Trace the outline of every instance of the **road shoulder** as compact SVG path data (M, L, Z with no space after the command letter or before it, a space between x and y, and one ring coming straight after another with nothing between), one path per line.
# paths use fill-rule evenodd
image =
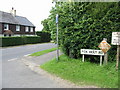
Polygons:
M49 78L59 84L60 87L61 85L61 88L97 88L99 87L91 86L82 86L84 85L80 86L76 85L73 83L69 81L68 81L56 76L56 75L51 74L40 68L40 65L52 59L53 58L55 58L56 54L55 55L56 51L54 51L49 53L48 53L44 55L38 56L40 57L36 57L28 56L23 58L22 61L27 67L28 65L28 69L29 68L33 71L40 75L42 75L46 77L47 78Z

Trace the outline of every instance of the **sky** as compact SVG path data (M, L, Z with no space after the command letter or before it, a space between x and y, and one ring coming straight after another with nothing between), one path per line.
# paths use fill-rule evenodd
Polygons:
M49 11L50 11L53 5L52 0L1 0L0 5L0 11L9 12L11 12L9 11L13 8L12 7L16 10L16 15L25 17L33 23L36 27L36 31L41 31L43 27L41 23L41 21L45 19L50 15Z

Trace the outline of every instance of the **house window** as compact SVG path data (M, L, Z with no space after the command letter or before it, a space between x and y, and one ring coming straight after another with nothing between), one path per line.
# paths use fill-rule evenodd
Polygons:
M30 31L33 32L33 27L32 28L31 26Z
M28 32L29 32L29 27L25 27L25 31Z
M8 24L4 24L4 30L9 30L9 25Z
M16 25L16 31L20 31L20 26L18 25Z

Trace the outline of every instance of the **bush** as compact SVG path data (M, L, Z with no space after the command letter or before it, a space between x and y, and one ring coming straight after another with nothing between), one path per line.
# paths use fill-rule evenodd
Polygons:
M51 38L51 34L47 32L39 31L37 31L36 34L41 37L41 41L44 42L50 42Z
M1 46L3 47L10 46L22 45L26 44L30 44L41 43L41 37L37 36L25 36L23 37L1 37L0 39L2 42Z
M42 43L41 37L37 36L33 37L25 37L24 40L25 42L23 43L28 44L33 44L38 43Z
M66 36L64 41L64 39L62 40L63 44L63 49L66 48L65 53L71 57L73 58L77 58L81 57L80 53L80 49L99 49L98 46L103 39L103 38L107 38L107 42L110 44L111 44L111 40L112 32L117 31L118 31L118 27L120 24L117 18L119 18L118 13L118 3L93 3L86 5L86 2L85 5L83 8L84 8L83 13L81 18L79 18L80 21L74 23L72 27L68 27L67 29L64 29L71 34L69 35L65 33L67 32L63 32L63 35L61 37L64 35L65 36ZM108 51L109 55L109 60L112 61L113 61L116 54L116 48L115 46L111 46L113 47ZM99 59L99 58L90 56L90 60L95 62L100 60ZM95 7L97 8L92 8ZM114 7L111 7L112 6Z
M72 19L76 21L74 21L74 23L70 21L68 25L67 23L69 22L63 22L65 23L63 26L62 24L63 28L60 31L61 35L60 36L60 40L62 47L63 50L69 57L74 58L81 58L80 49L99 49L98 46L103 39L103 38L107 38L107 42L110 44L111 44L111 40L112 32L119 31L120 31L118 25L119 27L120 23L119 24L118 19L120 15L118 15L119 12L118 3L85 3L80 7L85 8L80 12L84 12L77 15L79 16L76 15L76 17L75 16L76 13L72 11L71 12L73 15ZM108 51L109 57L109 61L113 61L115 57L116 53L116 46L114 46L110 45L112 46L110 50ZM90 60L95 62L99 62L99 58L94 56L90 56ZM76 12L78 11L79 13L79 7L75 5L73 5L73 8L76 8ZM76 19L77 16L77 19L79 20L75 20ZM64 25L65 25L67 26L65 27ZM87 57L89 57L88 55ZM61 17L62 19L62 16ZM79 17L80 16L82 17Z
M103 38L107 38L108 43L109 43L110 45L111 41L112 32L120 32L119 25L120 27L119 17L120 19L119 8L120 2L110 2L106 3L102 2L76 2L74 3L56 3L55 8L52 8L51 13L51 14L48 19L49 28L53 34L51 35L55 37L51 39L55 39L56 35L56 30L55 19L54 19L57 12L59 15L59 43L61 46L65 54L72 58L81 58L80 49L99 49L98 46L103 39ZM116 46L112 46L108 53L109 53L109 60L114 60L116 53ZM99 58L93 58L89 58L93 61L99 61ZM89 57L88 55L87 57Z

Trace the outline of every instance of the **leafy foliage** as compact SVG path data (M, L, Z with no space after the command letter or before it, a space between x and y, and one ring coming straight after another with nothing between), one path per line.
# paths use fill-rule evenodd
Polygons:
M2 44L0 46L4 47L9 46L14 46L19 45L30 44L41 43L42 42L40 37L36 36L25 36L23 37L1 37L0 39L2 42Z
M55 7L53 7L50 13L51 13L47 20L47 24L49 28L49 33L50 31L52 35L52 39L55 40L56 32L55 16L58 12L59 16L59 42L65 54L72 58L77 58L81 57L80 50L81 49L85 48L86 49L99 49L98 47L99 43L104 39L102 38L107 38L108 43L111 43L111 37L112 32L116 31L120 31L119 27L120 25L119 18L120 20L120 13L119 8L120 2L98 2L63 2L65 3L60 2L56 2L56 3ZM114 58L116 54L116 46L112 46L108 53L109 53L109 60L114 60ZM92 61L96 61L100 59L97 58L92 58ZM43 26L46 27L46 25Z
M50 32L48 24L48 19L46 19L40 23L44 25L42 26L46 26L44 27L43 27L42 31L46 32Z
M41 41L44 42L50 42L51 38L51 34L48 32L38 31L36 32L37 36L40 36L41 37Z

